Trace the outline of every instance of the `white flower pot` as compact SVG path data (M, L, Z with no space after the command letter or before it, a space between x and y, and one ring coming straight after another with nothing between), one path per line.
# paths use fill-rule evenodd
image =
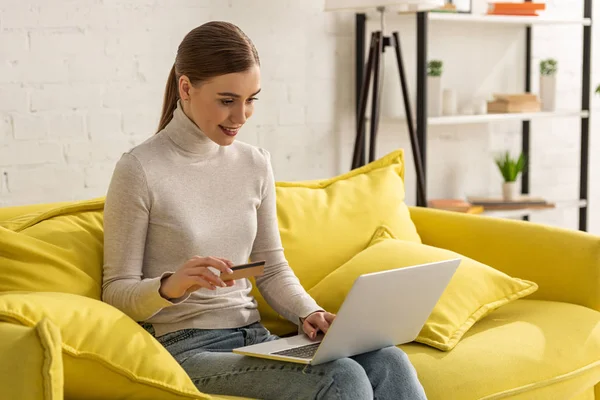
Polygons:
M542 109L544 111L555 111L556 107L556 74L548 76L544 75L540 76L540 97Z
M519 195L517 183L515 182L504 182L502 187L503 199L505 201L512 201L516 199Z
M442 94L441 77L429 76L428 75L427 88L428 115L428 116L433 117L437 117L442 115Z

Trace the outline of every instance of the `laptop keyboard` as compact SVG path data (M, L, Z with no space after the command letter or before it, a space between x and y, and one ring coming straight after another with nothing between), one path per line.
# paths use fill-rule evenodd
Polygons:
M316 351L320 344L320 342L316 343L293 348L284 350L271 353L271 354L278 355L294 357L299 358L304 358L308 359L313 357Z

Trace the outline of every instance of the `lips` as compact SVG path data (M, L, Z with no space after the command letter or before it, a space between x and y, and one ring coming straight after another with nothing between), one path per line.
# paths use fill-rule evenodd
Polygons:
M219 126L223 133L224 133L229 136L233 137L237 135L238 132L241 127L234 128L230 127L226 127L219 125Z

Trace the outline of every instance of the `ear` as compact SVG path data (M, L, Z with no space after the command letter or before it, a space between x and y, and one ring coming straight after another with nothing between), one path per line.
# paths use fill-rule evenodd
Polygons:
M190 96L191 83L188 77L184 75L183 75L179 77L178 85L179 95L181 99L185 101L189 100Z

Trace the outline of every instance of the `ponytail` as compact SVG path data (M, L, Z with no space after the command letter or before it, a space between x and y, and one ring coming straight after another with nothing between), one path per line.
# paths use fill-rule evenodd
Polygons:
M178 94L178 85L175 68L175 63L170 71L166 85L161 116L159 124L157 133L164 129L167 125L173 118L173 114L177 106Z

